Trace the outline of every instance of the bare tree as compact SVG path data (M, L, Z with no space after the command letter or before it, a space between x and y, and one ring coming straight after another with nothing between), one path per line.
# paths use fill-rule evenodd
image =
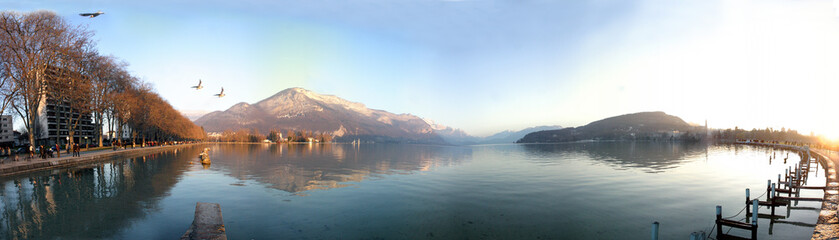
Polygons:
M113 56L99 56L91 39L92 33L81 27L72 27L54 13L46 11L23 13L3 11L0 15L0 113L5 112L10 105L21 118L26 129L30 143L34 144L44 130L39 127L46 123L49 130L57 129L56 136L67 134L71 140L81 123L87 121L88 115L92 115L100 147L102 143L102 128L107 118L109 130L116 128L118 134L124 133L123 127L129 127L133 137L139 134L145 144L146 137L150 137L157 141L167 141L175 139L204 139L205 132L182 115L152 89L150 85L139 81L125 70L126 64L117 62ZM44 109L57 108L47 114L57 112L56 116L38 116Z
M96 129L95 133L98 140L99 147L103 147L103 139L102 132L104 124L104 120L110 109L108 96L110 95L109 92L113 90L112 86L117 79L121 78L124 73L125 64L121 64L116 61L115 57L109 56L96 56L93 62L91 78L91 109L93 116L93 122Z
M3 43L0 47L0 57L4 63L5 74L12 82L16 90L12 100L12 106L20 116L29 133L30 144L34 144L35 137L41 132L37 129L38 113L38 108L45 96L46 85L45 81L47 68L56 64L59 60L59 54L63 38L70 29L65 21L52 12L44 11L39 11L25 14L10 12L0 12L0 33Z

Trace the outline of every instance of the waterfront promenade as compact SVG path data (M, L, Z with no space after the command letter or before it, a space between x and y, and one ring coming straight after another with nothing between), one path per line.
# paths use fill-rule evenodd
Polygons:
M822 160L825 167L827 181L824 195L824 199L817 223L812 238L817 240L828 239L839 239L839 179L837 179L836 166L839 166L839 153L833 151L829 151L817 149L811 149L816 156Z
M44 159L36 157L31 159L26 159L29 154L22 154L18 155L19 161L11 161L11 157L5 160L0 166L0 177L57 168L67 167L110 159L114 157L130 157L142 155L190 146L199 145L205 143L192 143L188 144L170 145L150 147L140 147L120 149L115 151L111 149L91 151L82 151L78 157L72 157L72 154L64 154L59 158L50 158Z

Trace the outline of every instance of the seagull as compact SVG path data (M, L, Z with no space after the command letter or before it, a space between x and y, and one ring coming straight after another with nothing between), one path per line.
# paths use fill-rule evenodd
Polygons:
M190 87L192 88L196 88L194 89L199 90L203 88L201 79L199 79L199 84L195 86Z
M220 98L225 96L223 87L222 86L221 91L219 94L215 94L214 96L218 96Z
M88 17L90 18L93 18L98 16L102 14L104 14L104 12L100 11L98 11L94 13L81 13L78 15Z

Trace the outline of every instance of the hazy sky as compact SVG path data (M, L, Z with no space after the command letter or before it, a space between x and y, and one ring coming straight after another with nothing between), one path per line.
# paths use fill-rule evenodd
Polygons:
M487 135L501 130L543 125L579 126L609 116L642 111L664 111L695 123L709 122L710 127L773 128L787 127L839 138L839 95L839 20L836 1L546 1L436 0L286 1L40 1L0 0L2 9L24 11L48 9L96 32L100 51L127 61L133 74L154 84L158 92L176 108L185 112L224 110L239 102L253 103L288 87L301 87L395 113L409 113L479 135ZM91 19L76 14L100 10L107 14ZM197 92L188 88L203 78L205 88ZM219 99L210 96L224 86L227 97Z

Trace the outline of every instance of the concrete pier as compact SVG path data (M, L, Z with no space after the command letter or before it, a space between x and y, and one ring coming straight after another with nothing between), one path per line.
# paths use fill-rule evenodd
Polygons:
M200 239L205 240L225 240L227 239L223 222L220 205L217 203L210 203L198 202L196 205L194 219L193 223L180 239L183 240L196 240Z

